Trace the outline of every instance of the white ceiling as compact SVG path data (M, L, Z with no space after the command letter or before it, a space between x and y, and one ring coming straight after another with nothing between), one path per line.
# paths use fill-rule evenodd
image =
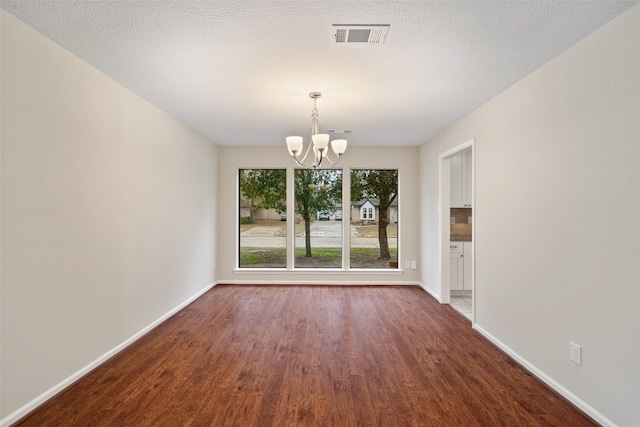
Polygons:
M284 145L285 136L296 134L309 138L312 101L307 95L311 90L324 93L318 104L321 129L354 129L348 143L360 146L418 146L636 3L638 1L498 1L494 2L370 1L24 1L1 0L2 8L219 145ZM388 36L384 45L335 45L331 36L332 24L391 24Z

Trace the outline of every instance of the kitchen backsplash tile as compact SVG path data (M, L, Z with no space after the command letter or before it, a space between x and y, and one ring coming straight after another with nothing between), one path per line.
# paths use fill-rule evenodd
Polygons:
M472 233L472 224L469 223L469 217L472 217L472 208L450 208L450 216L454 218L455 223L450 225L450 233L452 238L459 237L468 237L470 240Z

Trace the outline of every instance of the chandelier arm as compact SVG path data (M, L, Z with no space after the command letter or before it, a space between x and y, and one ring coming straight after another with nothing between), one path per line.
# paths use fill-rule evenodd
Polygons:
M316 159L316 163L315 168L319 168L321 166L323 159L327 156L323 156L323 152L321 151L320 150L317 154ZM325 150L322 151L326 151L326 148Z
M335 161L333 161L329 158L328 154L326 157L330 164L329 166L333 166L338 163L341 159L341 155L336 155L337 157Z
M313 169L313 167L302 163L294 156L292 156L297 165L301 167L301 168L308 169Z
M306 150L304 155L300 161L303 165L313 145L311 141L310 142ZM297 157L296 160L298 160Z

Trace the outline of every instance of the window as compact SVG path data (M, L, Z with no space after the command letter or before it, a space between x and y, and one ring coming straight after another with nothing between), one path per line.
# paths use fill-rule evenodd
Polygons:
M295 170L295 208L296 214L295 259L294 268L342 268L342 232L341 213L336 219L336 213L341 210L342 188L342 170Z
M350 262L351 268L398 268L398 170L353 169L351 173L351 235Z
M320 269L324 268L343 269L343 258L348 261L351 269L398 269L398 170L372 169L354 169L350 171L351 183L349 204L342 200L343 170L294 170L289 182L295 186L290 191L294 196L294 200L289 202L293 209L287 212L287 169L240 169L239 174L239 213L238 268ZM346 245L343 238L343 230L349 230L350 244ZM343 226L343 214L349 222ZM287 246L293 253L287 253Z
M363 220L373 220L375 219L374 212L374 207L370 206L366 206L368 205L372 205L370 201L365 201L363 205L360 208L360 219Z
M286 268L286 169L244 169L239 171L240 192L239 203L239 268Z

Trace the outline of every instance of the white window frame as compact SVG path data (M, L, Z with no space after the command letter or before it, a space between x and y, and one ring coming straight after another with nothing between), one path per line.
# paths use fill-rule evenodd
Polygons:
M342 237L342 256L343 260L341 268L307 268L294 266L295 250L295 213L295 197L294 193L295 181L295 172L297 168L289 166L287 170L286 193L287 200L286 205L287 218L286 225L287 235L286 239L287 257L287 268L277 267L261 267L255 268L239 266L239 249L241 240L239 230L239 204L240 190L238 177L236 193L238 199L236 205L237 210L236 233L236 265L233 270L233 274L254 274L258 272L268 274L282 274L283 271L304 274L339 274L351 272L357 273L364 271L368 273L403 274L400 264L401 257L399 213L396 205L396 217L395 222L398 226L398 266L394 268L365 268L352 268L350 263L351 249L351 215L354 209L350 209L350 213L344 219L344 208L342 224L343 228ZM345 206L345 200L349 201L351 197L350 178L350 171L356 169L368 169L359 167L360 168L335 168L342 171L343 177L342 205ZM366 216L371 215L371 218L364 218L365 212L361 205L359 211L362 220L375 220L377 208L368 200L364 202L370 206L366 208ZM370 170L381 169L395 169L398 173L398 192L401 187L401 168L381 168L371 167ZM251 167L239 167L238 170L249 169L281 169L279 168L253 166Z

